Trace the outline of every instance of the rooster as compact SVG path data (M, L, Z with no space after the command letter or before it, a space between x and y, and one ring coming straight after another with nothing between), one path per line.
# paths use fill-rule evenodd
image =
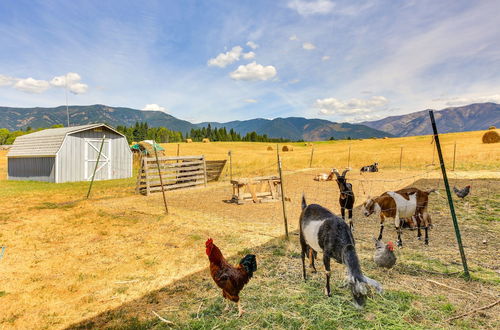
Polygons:
M210 262L210 272L214 281L222 290L223 297L238 304L239 318L244 313L241 304L239 293L252 277L254 272L257 270L256 256L252 254L247 255L241 259L238 265L234 266L228 263L217 246L213 244L213 240L210 237L206 242L206 253ZM229 307L226 303L226 311Z
M468 185L462 189L457 189L454 185L453 190L458 197L462 199L463 199L470 193L470 189L471 187L472 186Z
M396 257L394 253L394 247L392 241L385 244L380 240L373 238L375 245L376 250L373 259L377 266L387 268L392 268L396 262Z

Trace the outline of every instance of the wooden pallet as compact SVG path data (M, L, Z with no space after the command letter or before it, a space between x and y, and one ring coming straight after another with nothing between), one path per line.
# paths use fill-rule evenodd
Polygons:
M218 181L227 162L227 160L207 160L206 162L207 176L207 181L210 182L214 181Z
M245 178L231 181L233 188L233 192L232 201L238 204L242 204L250 202L256 203L267 202L272 202L281 200L281 182L279 177L275 176L261 176L263 177Z

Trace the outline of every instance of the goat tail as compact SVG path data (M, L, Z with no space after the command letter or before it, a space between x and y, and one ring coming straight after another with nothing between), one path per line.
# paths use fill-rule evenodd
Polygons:
M302 210L303 210L307 207L306 198L305 200L305 195L303 192L302 199L302 204L301 202L302 206Z
M360 265L358 257L356 253L354 245L350 244L343 247L343 256L342 254L343 261L347 268L347 281L350 287L354 300L356 307L361 308L365 305L366 299L369 292L369 286L373 287L377 292L382 293L382 286L376 281L364 275L363 274Z

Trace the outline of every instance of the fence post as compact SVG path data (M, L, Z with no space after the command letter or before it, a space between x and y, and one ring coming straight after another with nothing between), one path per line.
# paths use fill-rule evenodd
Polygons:
M455 212L454 206L448 180L443 157L439 140L439 137L433 111L429 109L430 118L434 134L434 138L442 172L443 178L444 183L447 195L451 215L453 222L458 245L462 261L464 272L466 279L470 279L470 276L468 268L465 254L462 243L461 237L460 230Z
M232 176L233 178L232 171L232 152L230 149L228 152L229 159L229 163L230 177L230 181L232 181Z
M180 144L178 144L177 147L177 157L179 157L180 153Z
M160 180L160 183L162 191L163 199L165 207L166 214L170 213L168 211L167 201L166 199L165 192L161 171L158 157L156 145L156 143L153 139L153 149L154 149L157 166L159 176Z
M456 140L454 144L453 160L453 166L452 171L455 171L455 167L456 153Z
M284 222L285 232L285 236L287 240L289 239L288 228L287 218L285 206L285 198L284 185L282 171L282 164L281 159L279 154L279 150L277 150L278 165L279 177L280 175L281 194L282 206Z
M312 164L314 151L314 147L313 145L311 152L309 167L310 168L312 168Z
M350 161L351 149L351 145L349 145L348 154L348 163L347 168L350 168Z
M90 195L94 180L97 169L102 151L105 139L105 135L103 135L103 136L97 159L96 161L96 165L95 165L92 177L88 192L86 198L88 199Z
M401 147L400 154L400 170L402 170L402 159L403 151L403 147Z

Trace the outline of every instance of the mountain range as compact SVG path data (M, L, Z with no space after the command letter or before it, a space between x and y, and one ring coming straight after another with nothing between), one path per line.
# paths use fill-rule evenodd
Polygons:
M332 137L336 139L381 137L423 135L432 133L427 109L405 115L391 116L383 119L355 124L333 122L321 119L309 119L297 117L277 118L271 120L262 118L221 123L217 122L206 122L195 124L177 118L161 111L146 111L122 107L112 107L104 105L90 105L88 106L69 106L69 118L71 125L78 125L103 122L115 127L119 125L131 126L138 122L147 122L149 126L156 127L163 126L169 129L186 133L192 129L210 125L214 127L225 127L244 135L249 132L255 131L259 134L266 134L270 137L280 137L295 140L302 139L308 141L326 140ZM500 105L493 103L478 103L460 107L448 108L434 112L439 132L443 133L486 129L490 126L500 126ZM67 114L65 105L53 108L26 108L0 107L0 128L15 130L25 129L29 126L33 128L48 127L57 124L67 124Z
M446 108L442 110L434 112L439 133L459 132L463 131L486 130L491 126L500 127L500 105L495 103L477 103L464 106ZM396 136L406 136L425 135L432 134L432 129L429 118L428 109L404 115L386 117L386 118L374 121L370 121L359 123L375 129L387 132Z
M229 130L231 128L242 135L254 131L260 134L266 134L270 137L280 137L293 140L326 140L332 137L338 139L355 138L383 137L392 135L364 125L344 123L337 123L325 120L290 117L270 120L262 118L242 121L235 121L224 123L210 122L212 127L225 127ZM185 133L194 128L208 126L208 122L193 124L187 121L179 119L160 111L146 111L120 107L112 107L104 105L92 105L88 106L69 106L69 120L72 125L78 125L94 123L106 123L115 127L119 125L131 126L138 122L147 122L150 127L165 127L171 130L178 131ZM48 127L57 124L67 125L67 114L65 105L53 108L22 108L0 107L0 127L14 130L25 129L29 126L33 128Z

